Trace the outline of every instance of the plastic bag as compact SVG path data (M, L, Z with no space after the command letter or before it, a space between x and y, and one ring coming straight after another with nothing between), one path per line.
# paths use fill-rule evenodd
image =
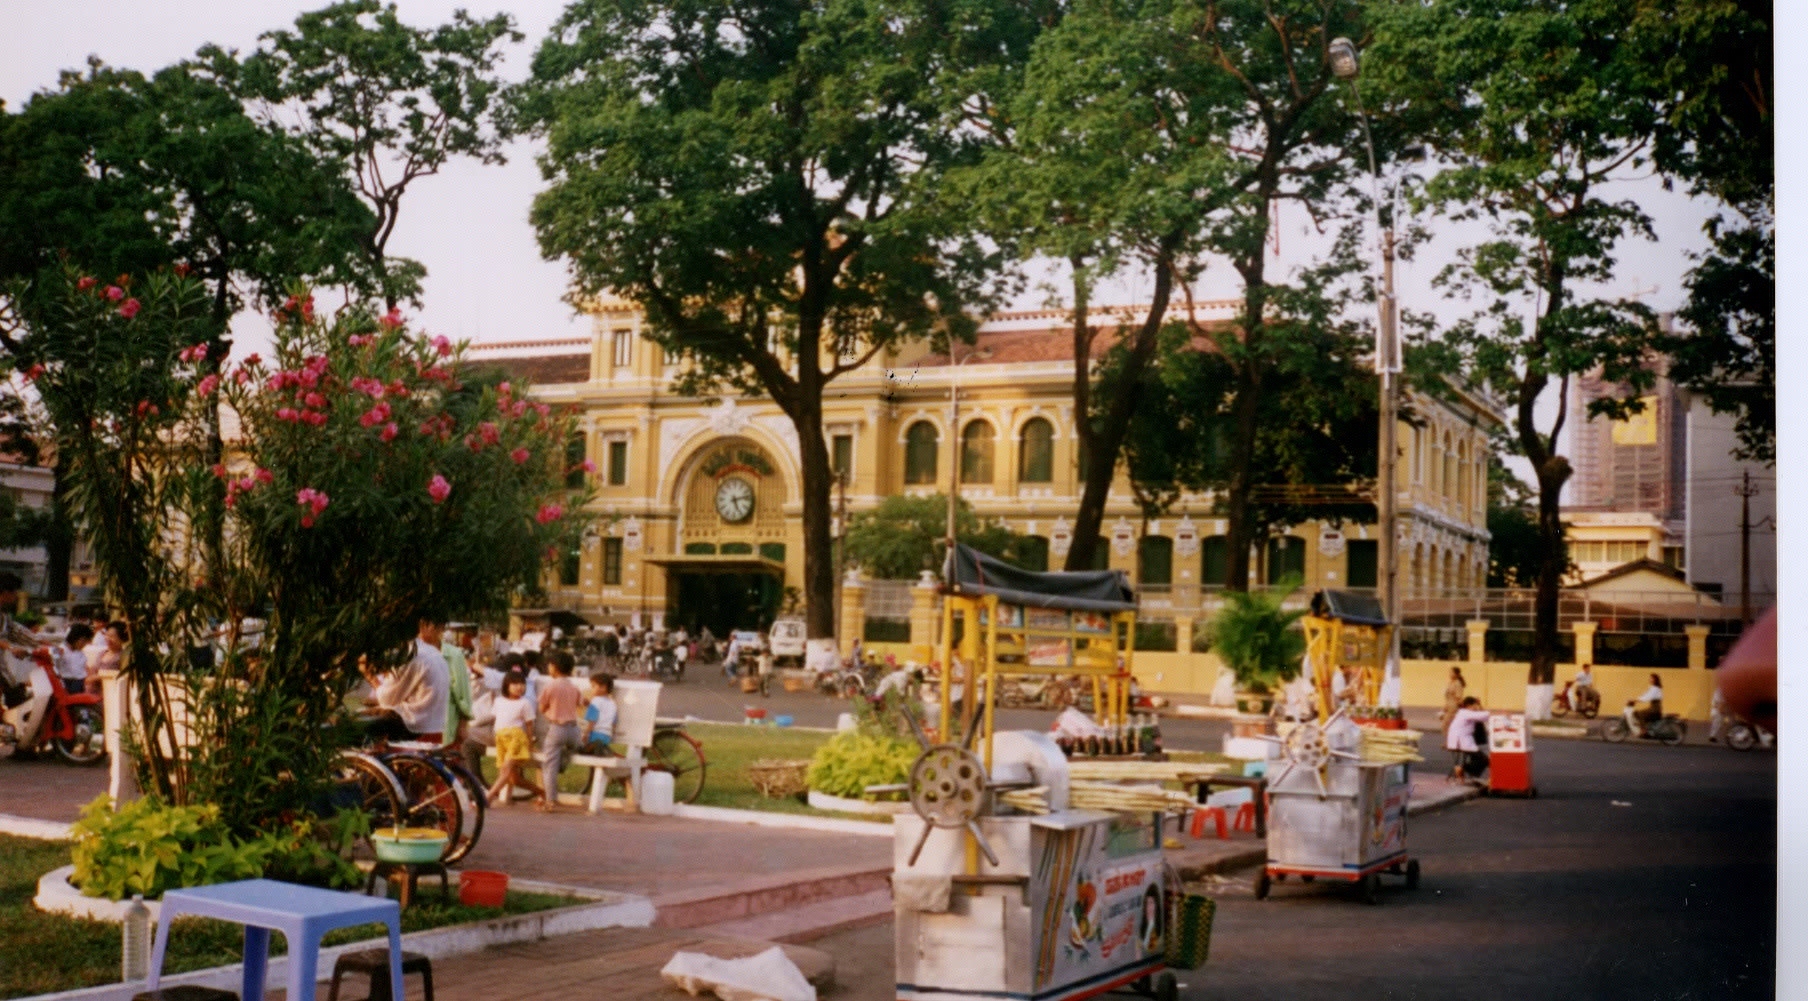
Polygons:
M708 989L725 1001L818 1001L815 989L780 947L775 946L754 956L734 959L722 959L702 953L678 951L661 971L662 977L694 996Z

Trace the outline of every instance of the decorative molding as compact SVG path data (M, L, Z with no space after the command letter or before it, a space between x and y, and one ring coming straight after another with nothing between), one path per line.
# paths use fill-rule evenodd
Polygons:
M1065 557L1071 547L1072 535L1072 527L1064 517L1058 517L1050 531L1049 540L1051 555Z
M1117 555L1121 557L1129 556L1135 547L1135 528L1127 519L1120 517L1116 524L1112 526L1111 533L1112 548Z
M686 440L696 432L706 426L707 420L697 417L667 419L661 422L660 431L659 465L661 469L670 469L674 464L681 447Z
M751 410L740 408L733 397L725 397L716 405L706 409L710 426L717 434L724 436L738 435L744 431L753 418Z
M1197 526L1189 516L1183 516L1182 520L1177 524L1174 537L1174 550L1177 555L1185 557L1193 557L1200 551L1201 545Z

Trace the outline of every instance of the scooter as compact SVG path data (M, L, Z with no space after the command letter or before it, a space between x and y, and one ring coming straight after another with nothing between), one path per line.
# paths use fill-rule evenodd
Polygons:
M1592 686L1577 690L1572 682L1566 682L1563 691L1554 698L1551 710L1552 715L1556 717L1564 717L1573 709L1585 718L1595 718L1599 710L1600 698L1598 691Z
M1603 721L1601 732L1604 740L1616 743L1623 742L1635 734L1642 739L1653 739L1670 746L1680 745L1686 739L1687 725L1677 714L1668 714L1658 720L1646 724L1635 716L1632 703L1628 703L1627 709L1622 716L1609 718Z
M1767 750L1774 748L1775 736L1771 732L1758 725L1742 719L1736 719L1727 726L1722 736L1723 741L1728 748L1739 751L1748 751L1755 747L1761 746Z
M31 655L32 666L25 681L17 685L25 697L17 698L18 692L10 692L0 713L0 757L10 757L22 745L49 743L66 760L74 764L93 765L105 758L105 735L100 695L68 692L54 670L47 652L40 649Z

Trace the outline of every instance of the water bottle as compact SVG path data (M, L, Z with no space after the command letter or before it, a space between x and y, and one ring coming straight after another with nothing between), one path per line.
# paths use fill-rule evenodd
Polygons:
M128 983L148 978L151 947L151 913L140 894L135 894L123 917L122 926L122 980Z

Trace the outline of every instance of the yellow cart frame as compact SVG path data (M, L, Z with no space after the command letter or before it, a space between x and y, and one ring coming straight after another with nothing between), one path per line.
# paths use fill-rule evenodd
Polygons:
M1394 627L1390 624L1341 616L1330 603L1315 598L1312 612L1301 620L1307 639L1307 649L1319 718L1328 719L1335 710L1332 698L1333 676L1347 664L1356 668L1354 684L1359 704L1373 706L1378 704Z

